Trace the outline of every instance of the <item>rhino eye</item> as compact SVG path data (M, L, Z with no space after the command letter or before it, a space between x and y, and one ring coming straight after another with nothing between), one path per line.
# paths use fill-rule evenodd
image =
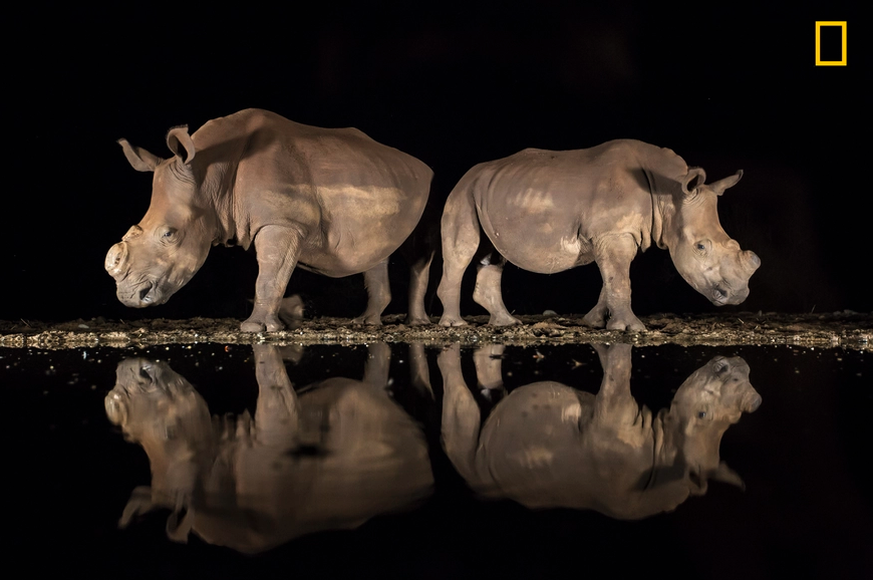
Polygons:
M698 414L698 418L700 419L704 419L707 415L708 414L704 411L700 411Z
M711 241L707 239L702 239L694 243L694 247L697 252L703 253L707 253L710 249L711 245Z

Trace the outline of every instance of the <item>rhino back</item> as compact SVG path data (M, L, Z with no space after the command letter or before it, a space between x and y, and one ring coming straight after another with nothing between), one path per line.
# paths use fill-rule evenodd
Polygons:
M200 152L195 160L216 168L214 182L224 181L233 199L232 203L217 201L217 205L234 214L238 238L244 245L265 225L283 225L303 229L308 238L300 257L301 264L328 275L342 276L369 269L399 247L420 220L428 197L432 170L421 161L394 148L380 144L355 128L327 129L296 123L269 111L249 109L207 123L192 136Z
M375 515L407 507L430 494L433 481L425 439L415 422L381 389L345 377L335 377L309 387L299 398L299 431L283 446L268 447L251 441L230 443L224 449L225 460L216 464L233 472L226 477L211 477L210 482L232 483L233 490L208 489L209 508L199 513L195 531L211 543L228 546L247 553L258 553L301 535L327 530L355 528Z
M587 149L564 151L527 149L509 157L477 166L478 175L474 185L473 194L483 229L497 248L508 260L527 270L544 273L554 272L592 262L591 243L601 236L628 233L645 249L650 242L652 219L652 200L646 171L650 165L663 164L672 152L634 140L617 140Z
M555 382L540 382L516 389L498 405L483 427L476 459L481 492L492 497L508 497L529 507L568 507L596 510L615 517L632 519L667 509L658 504L650 512L646 502L647 493L643 485L653 463L653 436L650 421L638 438L643 440L626 441L619 432L626 427L639 430L641 426L605 426L593 420L595 396Z
M554 490L554 481L566 481L566 468L575 469L579 462L580 423L585 423L593 412L594 396L550 380L524 386L512 391L494 410L485 422L481 431L476 459L477 473L484 483L484 493L514 498L518 500L532 489Z

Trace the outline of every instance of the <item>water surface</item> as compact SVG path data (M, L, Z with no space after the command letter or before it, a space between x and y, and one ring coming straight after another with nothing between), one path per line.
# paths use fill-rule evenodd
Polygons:
M403 344L363 346L269 347L198 345L138 349L0 350L0 381L8 396L9 440L14 442L9 472L13 559L36 550L43 556L26 560L34 572L58 566L97 577L181 577L185 575L280 577L301 573L320 578L367 571L389 577L461 578L484 577L553 578L575 568L580 574L637 573L663 568L682 578L869 577L871 570L871 488L865 466L869 454L870 364L868 352L790 347L648 347L611 351L629 364L607 363L621 410L606 421L615 426L628 414L643 427L667 416L682 384L723 359L748 365L748 379L761 401L725 427L714 461L727 467L720 476L712 471L712 447L704 454L710 467L693 469L680 457L658 472L634 459L602 459L585 465L563 429L602 394L604 353L589 345L442 349ZM595 487L619 496L629 480L642 489L659 489L658 482L691 486L648 514L617 511L591 499ZM555 407L537 407L539 432L517 427L538 402L530 397L553 392ZM127 383L139 410L111 403L119 385ZM602 485L620 463L643 473Z

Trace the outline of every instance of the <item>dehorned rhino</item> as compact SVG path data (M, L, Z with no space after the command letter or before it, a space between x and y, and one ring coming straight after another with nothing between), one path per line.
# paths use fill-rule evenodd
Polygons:
M677 390L670 408L655 413L635 400L630 391L632 345L617 343L610 347L595 346L603 368L603 380L596 396L553 381L541 381L517 388L500 401L481 426L479 408L464 380L457 345L441 352L438 363L444 379L442 438L448 457L472 488L486 497L508 498L532 508L564 507L595 510L617 519L638 519L674 509L692 495L704 495L710 479L743 486L741 478L720 459L719 447L725 431L746 412L754 412L763 400L749 381L749 367L741 357L716 357L693 373Z
M108 253L104 266L116 281L118 299L127 306L142 307L164 303L193 277L205 260L211 245L254 245L259 265L253 315L241 324L242 331L281 330L278 310L292 271L297 266L335 278L363 272L370 299L365 313L355 321L376 324L390 299L387 270L388 257L410 236L420 219L429 195L432 170L414 157L375 141L357 129L327 129L298 124L269 111L249 109L209 121L191 136L185 127L170 129L166 141L174 156L165 160L122 139L120 143L129 162L137 171L154 172L151 204L145 216ZM423 303L429 260L413 264L410 291L409 321L415 324L429 323Z
M748 281L761 262L752 251L741 251L739 244L725 233L718 220L717 197L740 180L742 172L707 185L703 169L689 167L674 151L633 140L614 140L589 149L562 151L527 149L506 158L477 165L467 172L449 195L442 218L443 276L437 291L445 309L439 324L450 326L465 324L460 314L460 290L462 275L479 248L481 230L488 238L479 251L480 264L473 299L491 313L490 325L506 325L519 323L505 308L500 287L503 266L507 260L523 269L539 273L555 273L596 261L604 282L597 305L583 318L590 326L644 331L645 327L632 311L629 266L638 250L645 251L652 243L669 252L682 278L716 305L741 303L748 295Z
M143 446L151 466L151 485L135 488L119 523L125 527L137 516L162 507L171 509L166 531L171 539L185 543L192 531L211 544L227 546L243 553L260 553L302 535L327 530L356 528L375 515L409 508L432 494L433 479L425 437L418 424L388 395L390 349L386 343L373 343L363 381L337 376L294 391L278 346L261 344L252 345L259 393L254 417L247 411L237 416L212 417L205 400L184 377L174 372L165 362L129 358L118 364L116 385L105 399L107 417L122 429L126 438Z

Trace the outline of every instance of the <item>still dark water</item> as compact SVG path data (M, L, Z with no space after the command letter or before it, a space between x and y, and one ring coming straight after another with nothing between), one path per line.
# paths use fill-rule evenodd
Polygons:
M353 575L388 578L544 578L669 573L672 578L873 578L873 487L869 469L873 364L869 352L791 347L594 347L587 345L468 349L376 344L368 346L291 347L195 345L142 349L0 350L0 379L6 399L8 456L4 477L8 505L6 553L32 575L51 571L95 577L132 578L329 578Z

